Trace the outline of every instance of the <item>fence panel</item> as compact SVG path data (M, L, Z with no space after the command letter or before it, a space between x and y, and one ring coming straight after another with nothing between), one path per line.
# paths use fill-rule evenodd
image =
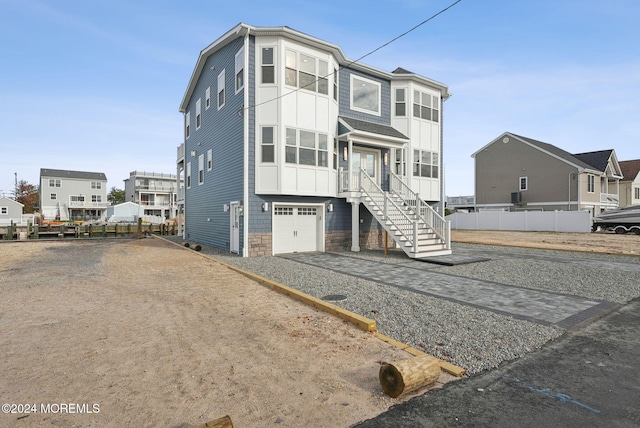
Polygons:
M495 211L483 211L474 213L466 213L458 212L445 217L451 222L451 229L494 230L533 231L570 232L590 232L592 223L591 214L586 211L531 211L517 212Z

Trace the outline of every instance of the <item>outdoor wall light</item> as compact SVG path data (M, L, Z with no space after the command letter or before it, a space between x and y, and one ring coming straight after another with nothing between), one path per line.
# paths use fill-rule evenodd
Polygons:
M262 205L262 208L263 212L267 212L269 208L269 204L268 202L264 202Z
M348 158L348 148L345 146L343 149L343 160L345 160L345 162Z
M385 152L383 158L384 165L387 166L388 164L388 152Z
M225 212L229 212L230 207L229 204L224 204L223 207L223 211Z
M332 203L329 203L327 206L327 211L329 212L333 212L333 210L334 208Z
M192 149L191 154L192 157L196 157L197 154L195 150L193 150Z

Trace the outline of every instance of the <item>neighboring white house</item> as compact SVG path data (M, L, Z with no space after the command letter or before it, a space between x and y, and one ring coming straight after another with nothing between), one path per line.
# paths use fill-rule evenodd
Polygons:
M173 174L138 171L132 171L129 178L124 180L125 186L125 201L139 204L143 206L145 215L161 216L167 219L172 219L176 217L177 209L178 187L183 187L177 184L177 176Z
M136 222L144 217L144 207L134 202L125 202L120 204L107 207L105 219L110 222Z
M105 173L61 170L42 168L40 172L40 200L41 212L45 221L56 220L88 220L101 218L107 207L107 179Z
M0 197L0 224L4 225L13 223L18 224L22 224L23 209L24 205L12 199L5 197Z

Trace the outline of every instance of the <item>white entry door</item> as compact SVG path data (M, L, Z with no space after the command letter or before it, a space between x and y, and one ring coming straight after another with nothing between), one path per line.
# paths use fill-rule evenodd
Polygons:
M273 215L273 226L272 230L273 252L275 254L318 251L322 251L322 210L314 206L283 206L275 205Z
M380 152L373 150L363 150L354 148L350 167L354 174L359 177L360 169L364 169L371 178L378 184L380 184L380 163L379 165ZM359 184L355 187L359 187Z
M239 202L232 202L230 205L230 251L237 254L239 253L240 243L240 229L239 225L240 219L241 207Z

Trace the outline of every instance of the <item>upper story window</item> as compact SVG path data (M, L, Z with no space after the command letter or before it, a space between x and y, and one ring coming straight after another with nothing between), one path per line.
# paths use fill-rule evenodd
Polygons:
M93 203L101 203L102 201L102 195L92 195L91 198Z
M207 152L207 170L210 171L212 170L212 149L209 149Z
M220 109L224 106L225 102L225 70L221 70L223 71L218 75L217 82L217 88L218 94L217 98L218 102L218 109Z
M274 130L274 126L265 126L261 128L261 162L266 163L273 163L275 160Z
M438 153L420 150L414 150L413 173L414 177L437 178L439 177L439 168Z
M413 109L413 117L419 118L436 122L439 122L439 98L420 91L414 90Z
M201 126L201 99L198 99L196 102L196 130L200 128Z
M406 116L406 92L404 88L395 88L395 116Z
M519 190L522 191L526 191L528 188L528 177L520 177L519 180Z
M241 90L244 86L244 47L235 55L235 89L236 93Z
M190 112L188 112L186 113L185 124L185 136L187 140L190 136Z
M210 87L208 87L205 92L205 109L209 109L209 108L211 104L211 91Z
M200 154L198 160L198 184L200 185L204 183L204 154Z
M100 182L91 182L91 188L94 189L101 189L102 187L102 183Z
M291 128L286 128L286 135L285 160L288 163L326 167L328 166L328 142L326 134L318 134L310 131L298 130Z
M377 82L359 76L351 75L351 109L371 114L380 115L381 99L381 84Z
M329 90L328 85L328 62L320 60L308 55L296 52L291 50L287 50L285 56L285 83L288 85L327 95Z
M587 177L587 192L590 193L594 193L595 191L595 176L592 174L588 174Z
M338 77L339 77L337 69L334 69L333 78L333 97L336 102L338 99Z
M188 162L186 166L186 171L185 175L186 179L186 185L187 189L191 188L191 162Z
M52 187L61 187L61 180L59 179L49 179L49 186Z
M635 198L636 199L640 199L640 187L636 187L634 190Z
M262 78L261 82L264 84L271 84L275 83L275 78L274 47L264 47L261 51L261 72Z

